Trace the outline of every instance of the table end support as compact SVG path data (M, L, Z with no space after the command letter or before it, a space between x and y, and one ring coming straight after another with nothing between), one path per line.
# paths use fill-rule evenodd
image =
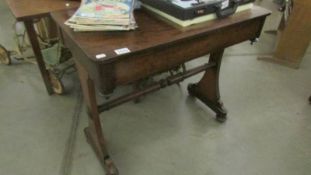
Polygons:
M90 78L88 73L82 65L78 62L76 62L76 65L78 72L85 101L85 102L87 106L89 121L89 126L84 129L84 132L86 136L88 142L92 147L97 157L100 161L106 173L106 175L117 175L119 174L117 169L114 163L110 157L107 148L101 123L99 114L101 113L98 111L97 104L95 86L93 80Z
M221 49L214 52L210 54L209 64L214 64L216 65L207 69L206 69L205 73L201 80L198 83L194 84L190 84L188 85L188 89L189 95L193 96L197 98L213 110L216 114L216 120L221 123L225 122L227 119L227 110L225 109L223 104L220 99L219 84L219 75L222 57L223 57L224 49Z

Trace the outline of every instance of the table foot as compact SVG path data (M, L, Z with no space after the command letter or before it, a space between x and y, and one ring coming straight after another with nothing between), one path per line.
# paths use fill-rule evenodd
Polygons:
M215 101L211 100L207 97L201 93L200 92L198 89L198 88L197 84L189 84L187 90L188 88L189 95L190 95L197 98L201 101L206 105L212 109L216 114L216 120L221 123L225 122L227 119L227 111L224 107L222 102L219 100Z
M223 112L218 113L216 116L216 120L221 123L224 123L227 119L227 112L222 113Z
M102 163L104 169L106 173L106 175L118 175L119 173L114 163L105 149L105 148L102 147L100 142L104 143L103 142L105 141L97 141L96 134L89 128L91 127L88 127L84 129L84 131L87 141L92 147L101 163Z

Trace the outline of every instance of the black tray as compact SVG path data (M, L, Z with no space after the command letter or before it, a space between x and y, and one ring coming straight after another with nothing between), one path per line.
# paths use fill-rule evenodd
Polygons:
M219 18L223 18L231 15L235 13L236 10L239 5L243 5L247 3L253 2L256 0L229 0L229 5L226 9L222 9L222 3L227 0L219 0L211 1L211 3L199 3L189 8L183 8L171 2L173 0L141 0L142 3L150 6L179 19L183 20L187 20L192 19L197 17L214 13L216 13L217 17Z

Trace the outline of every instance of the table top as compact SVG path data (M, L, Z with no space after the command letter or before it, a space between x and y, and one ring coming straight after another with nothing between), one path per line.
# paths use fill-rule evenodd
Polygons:
M202 35L206 35L210 34L214 31L221 28L257 18L267 16L272 12L260 7L254 6L252 9L237 13L225 19L219 19L192 26L187 28L179 28L167 22L156 18L143 10L139 10L135 11L135 17L139 28L133 31L103 32L75 32L63 23L74 13L74 10L69 10L59 11L51 13L51 16L78 48L79 48L83 51L85 55L94 61L102 63L109 63L118 59L128 56L128 54L142 53L144 51L158 47L164 47L176 42L185 41L194 37L199 37ZM130 53L119 55L115 54L115 50L128 47ZM96 55L105 53L106 57L101 59L96 59Z
M49 14L50 12L60 10L75 8L79 7L80 3L80 2L75 1L59 0L32 0L34 1L28 0L6 0L7 3L13 14L18 21L22 21L31 19L44 16Z

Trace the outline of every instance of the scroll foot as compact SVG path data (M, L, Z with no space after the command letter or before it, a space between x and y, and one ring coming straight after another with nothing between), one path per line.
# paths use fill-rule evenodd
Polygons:
M216 120L221 123L224 123L227 119L227 113L218 113L216 116Z
M84 129L87 141L92 147L100 161L106 173L106 175L119 175L118 169L117 168L112 160L105 149L106 148L101 147L99 141L97 141L95 135L88 126L87 128Z
M222 102L220 100L216 101L214 101L210 99L206 96L203 95L197 88L197 84L189 84L187 88L188 90L189 95L197 98L210 108L216 113L216 120L221 123L225 122L227 119L227 111L224 107Z

